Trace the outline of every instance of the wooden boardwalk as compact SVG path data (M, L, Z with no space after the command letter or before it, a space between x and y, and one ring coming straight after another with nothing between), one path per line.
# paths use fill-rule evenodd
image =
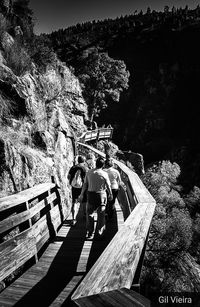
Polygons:
M36 307L57 306L75 306L75 303L72 302L70 298L77 286L85 275L101 254L117 231L122 225L124 221L122 210L117 202L116 207L116 215L107 224L106 236L103 240L98 241L95 235L93 239L86 239L85 221L81 211L79 212L76 225L72 227L70 226L71 222L70 218L64 222L53 242L50 244L36 264L27 270L27 271L0 294L0 307L13 306L21 306L28 307L32 306Z

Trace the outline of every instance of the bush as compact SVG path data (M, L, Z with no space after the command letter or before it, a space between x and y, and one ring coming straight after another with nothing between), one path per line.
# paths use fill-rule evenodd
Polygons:
M5 58L7 62L8 67L10 67L16 75L20 76L21 75L27 71L30 70L31 66L31 60L29 56L23 48L16 42L12 45L12 47L7 49L5 52Z
M54 66L57 61L57 57L55 53L54 53L52 49L49 45L49 43L48 39L42 35L38 37L34 37L34 38L30 44L31 45L27 46L29 55L35 64L36 64L40 71L44 71L47 66L50 65Z
M8 22L4 16L0 13L0 40L2 37L3 33L7 31L8 27Z
M56 61L56 54L51 50L47 47L45 47L43 46L42 48L37 50L33 57L32 57L34 61L41 71L42 70L48 65L54 65Z
M144 278L145 284L151 275L159 283L154 285L159 291L164 290L169 291L173 288L173 284L176 280L176 267L173 267L178 260L181 254L190 251L193 236L192 221L188 210L184 201L179 192L180 188L177 184L178 177L180 173L180 168L177 163L172 163L169 161L163 161L156 165L153 166L147 170L144 176L144 182L156 200L157 204L151 227L145 261L145 269L147 273Z
M196 186L194 186L192 190L190 192L185 198L186 205L192 217L193 217L197 214L195 213L200 213L200 189Z

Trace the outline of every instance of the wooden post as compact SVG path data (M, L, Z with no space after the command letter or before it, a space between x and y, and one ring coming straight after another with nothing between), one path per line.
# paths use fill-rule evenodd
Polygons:
M100 129L98 127L97 132L96 143L96 147L98 144L100 132Z
M113 128L111 128L110 139L112 139L113 133Z
M46 215L48 222L49 226L50 236L55 237L57 234L57 232L52 222L51 217L51 207L52 209L51 203L49 204L47 199L46 198L47 204L48 205L50 205L50 209L48 214ZM51 190L48 190L48 196L52 195L51 194Z
M33 257L34 261L34 263L37 263L38 262L38 258L37 251L36 253ZM30 214L30 218L28 220L29 228L32 228L32 225L31 214ZM26 210L30 213L29 205L28 201L26 201Z
M143 247L139 262L134 276L133 282L131 288L133 290L139 293L140 293L140 277L142 268L145 255L146 247L148 239L149 234L149 230L148 233L146 237L145 243Z

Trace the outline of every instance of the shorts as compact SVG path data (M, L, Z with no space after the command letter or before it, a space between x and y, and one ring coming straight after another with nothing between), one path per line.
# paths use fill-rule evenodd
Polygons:
M106 193L102 193L90 192L88 190L87 195L87 199L88 207L90 212L88 213L90 214L95 211L96 211L99 206L106 206L107 201L107 197Z
M72 187L72 201L75 202L77 200L81 193L82 188L76 188Z

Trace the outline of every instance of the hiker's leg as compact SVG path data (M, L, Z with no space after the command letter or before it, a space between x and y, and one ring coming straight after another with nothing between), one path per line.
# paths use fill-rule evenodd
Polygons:
M104 233L106 227L105 226L105 207L106 209L105 205L102 205L98 207L97 212L97 225L96 227L98 235L102 236Z
M78 199L81 189L79 189L72 187L72 210L71 208L73 222L74 224L76 222L76 218L78 213L80 204L78 200Z
M108 212L107 210L108 216L110 219L113 215L115 211L115 203L118 193L118 189L112 189L112 192L113 198L110 202L109 200L107 205L108 207Z
M79 209L80 204L77 199L76 199L72 207L72 219L75 220L76 220Z
M99 207L98 205L97 214L97 225L96 227L98 235L102 236L104 232L106 227L105 224L105 214L107 198L106 194L102 194L100 195L101 199L101 203Z
M87 202L86 205L86 229L88 232L88 233L92 234L94 231L94 212L93 205Z

